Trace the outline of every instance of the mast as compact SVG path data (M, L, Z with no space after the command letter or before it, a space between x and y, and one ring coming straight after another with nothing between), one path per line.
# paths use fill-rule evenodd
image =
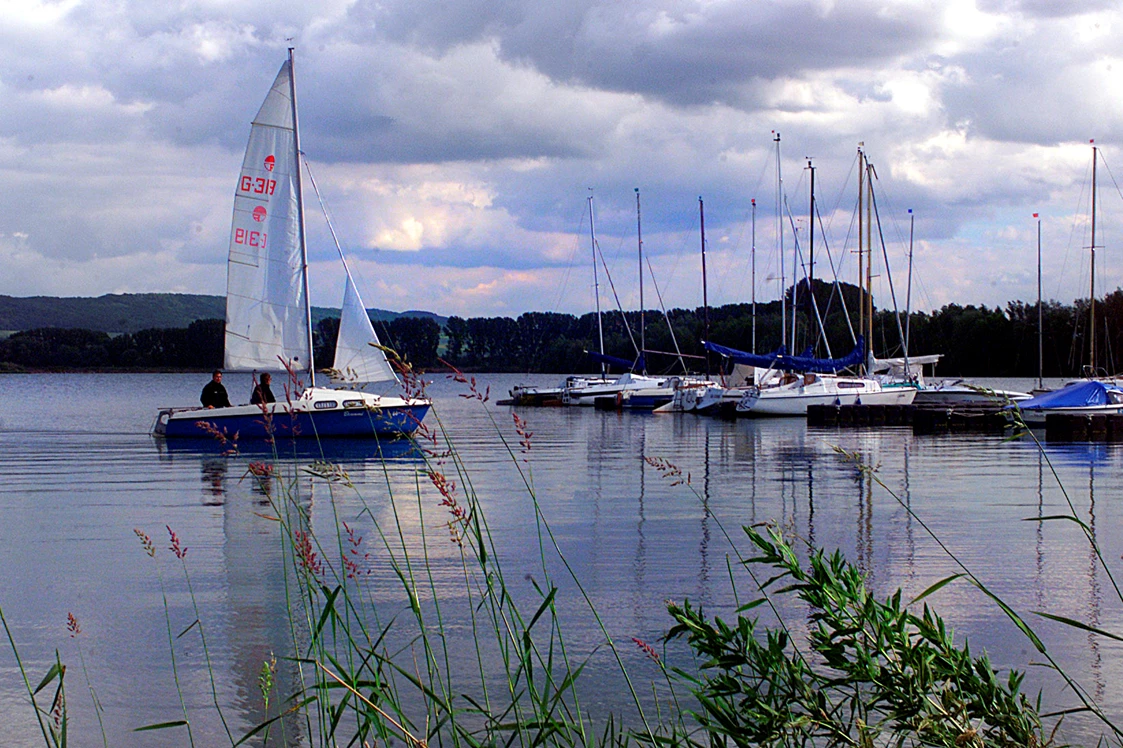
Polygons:
M1096 237L1096 201L1097 197L1096 184L1096 174L1098 149L1093 142L1093 161L1091 195L1091 242L1090 265L1090 362L1091 368L1090 377L1096 377L1097 363L1096 340L1095 297L1095 265Z
M867 362L872 361L873 335L874 314L872 296L872 260L873 256L872 243L872 228L873 218L872 214L873 192L872 182L875 173L872 165L867 158L865 163L867 172L866 181L867 196L866 203L866 219L865 223L866 235L866 249L868 254L866 264L866 292L868 336L866 338L866 356ZM868 366L867 373L871 373Z
M793 240L792 249L793 253L792 270L792 277L793 287L791 311L790 348L792 355L796 354L797 319L798 301L798 276L800 268L799 255L799 244L797 230L793 224Z
M704 330L704 339L708 341L710 339L709 330L709 315L707 285L704 218L704 206L702 197L699 196L700 227L701 239L702 276L703 290ZM710 373L710 354L708 349L706 349L706 376L709 377Z
M1037 287L1038 339L1038 374L1037 381L1038 389L1043 388L1043 318L1042 295L1042 256L1041 233L1041 221L1037 212L1032 215L1037 221Z
M599 298L599 275L597 269L597 253L594 220L592 188L589 188L590 194L587 199L589 210L591 247L594 281L595 308L597 318L599 345L599 353L604 356L604 343L603 328ZM606 376L606 366L602 359L601 366L602 379Z
M289 47L290 93L292 104L292 119L296 168L297 172L295 181L298 216L298 236L301 252L303 296L308 334L308 359L309 387L315 386L314 350L313 345L313 330L311 320L311 309L308 276L308 259L306 237L304 206L302 186L301 152L299 135L294 60L294 48Z
M638 246L639 278L640 334L641 339L640 344L640 357L643 364L641 367L642 373L646 374L646 365L645 354L646 350L645 339L644 300L643 277L643 248L641 222L640 189L635 187L637 211L637 242Z
M751 201L752 211L752 218L751 249L750 259L751 269L751 293L752 315L752 323L751 352L756 354L756 309L755 286L756 273L755 268L755 256L756 202L754 197Z
M815 309L815 304L813 287L814 259L814 247L815 203L815 169L812 163L811 157L807 157L807 162L810 173L809 229L809 256L808 291L811 296L811 306ZM793 346L793 356L795 352L795 348Z
M864 217L863 213L865 182L865 156L862 150L864 143L859 143L858 152L858 184L859 188L858 201L858 233L859 245L858 249L859 331L860 336L865 336L865 305L863 276L864 266Z
M914 216L913 209L909 208L908 212L910 219L910 232L908 258L908 267L906 293L906 308L905 331L903 347L904 347L904 356L907 360L908 356L910 335L911 309L911 286L913 263Z
M781 345L785 343L787 335L786 290L786 283L784 263L783 231L782 184L780 146L780 133L773 130L776 153L776 208L777 230L778 254L780 262L781 302Z

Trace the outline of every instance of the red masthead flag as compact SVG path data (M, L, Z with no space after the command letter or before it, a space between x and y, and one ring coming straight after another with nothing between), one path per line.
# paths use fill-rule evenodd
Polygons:
M1034 218L1038 218L1039 216L1039 214L1038 213L1034 213L1033 216Z

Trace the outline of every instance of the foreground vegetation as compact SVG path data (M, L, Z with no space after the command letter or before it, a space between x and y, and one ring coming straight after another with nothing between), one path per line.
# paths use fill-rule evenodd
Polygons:
M136 729L166 733L179 744L201 745L192 728L202 711L219 716L231 744L519 746L942 746L1043 746L1053 744L1063 709L1045 715L1038 699L1023 693L1021 672L999 672L984 655L972 654L967 642L956 642L947 623L924 600L948 584L975 584L1019 627L1040 657L1069 683L1075 708L1099 719L1110 743L1123 736L1098 705L1049 658L1048 650L1022 617L995 596L966 567L906 603L899 591L878 600L854 565L771 526L741 528L752 550L741 557L738 540L727 533L730 580L741 603L720 617L685 600L670 602L664 642L618 641L608 631L554 538L549 519L540 510L533 480L533 435L516 415L513 426L494 424L534 513L541 560L530 596L511 587L500 560L504 538L493 535L470 473L435 415L418 433L420 456L414 489L399 494L386 473L391 513L374 512L339 465L316 461L303 467L332 497L320 510L335 512L345 493L360 501L373 525L378 562L391 565L400 602L385 610L390 589L373 589L363 538L338 514L327 532L314 528L307 498L299 495L297 476L282 474L279 459L249 463L247 476L269 500L261 518L276 525L293 650L263 660L258 681L263 712L256 726L236 731L227 720L211 667L204 620L191 593L190 566L184 542L168 527L166 546L138 527L138 552L153 558L166 612L170 574L183 578L196 619L185 628L165 612L170 662L181 704L167 720ZM583 699L584 672L591 656L568 641L556 600L561 586L575 587L586 601L633 706L622 712L594 717ZM59 659L44 673L28 673L12 630L0 609L7 645L24 678L29 719L37 719L44 745L65 746L71 727L67 693L79 671L96 706L96 684L88 681L80 643L78 669ZM210 675L209 694L187 693L178 673L188 650L201 652ZM664 681L652 704L651 689L625 666L624 647L640 646ZM665 460L648 456L648 463L682 491L694 492L689 476ZM462 582L451 594L434 569L451 558ZM403 526L412 511L418 513L421 543L411 542ZM487 401L472 379L458 374L467 398ZM466 647L474 664L467 674L451 663L463 661ZM80 642L81 624L71 617L68 628ZM1073 512L1053 519L1084 525ZM468 630L449 630L453 619L467 622ZM426 537L426 530L442 525L439 537ZM224 443L229 454L237 455L235 440ZM1084 623L1054 618L1092 632ZM857 464L877 482L873 468Z

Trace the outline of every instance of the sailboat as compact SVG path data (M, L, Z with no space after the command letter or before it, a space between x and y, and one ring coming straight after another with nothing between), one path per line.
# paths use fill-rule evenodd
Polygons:
M592 194L588 200L590 227L590 240L593 263L593 284L598 333L599 351L586 351L588 358L601 364L601 374L600 378L576 377L567 379L561 393L561 401L564 405L579 406L594 406L598 398L608 398L617 404L624 393L631 390L662 386L665 379L647 376L634 370L644 371L643 351L638 349L636 361L629 361L604 353L604 337L599 290L599 278L597 267L599 250L595 230ZM613 379L608 377L607 370L610 366L625 369L624 373ZM640 268L642 277L642 263Z
M344 388L315 387L297 108L292 48L253 122L235 194L229 251L225 337L225 369L233 371L284 372L293 376L306 374L310 385L277 403L213 408L167 408L159 410L153 432L166 437L203 437L216 434L246 438L407 436L413 433L432 406L429 399L372 394L355 388L363 384L400 383L379 343L352 276L344 261L346 278L332 379Z
M1071 381L1059 390L1035 392L1035 396L1007 408L1010 412L1016 407L1025 423L1031 426L1042 426L1050 414L1087 415L1108 415L1123 414L1123 384L1118 376L1104 376L1105 372L1098 365L1097 354L1095 293L1096 250L1104 245L1097 245L1097 174L1098 148L1092 140L1091 213L1089 327L1089 363L1085 368L1085 378ZM1039 384L1041 380L1041 305L1039 292ZM1038 255L1040 268L1040 221L1038 221Z
M802 356L785 355L782 347L772 354L762 355L753 354L705 341L706 348L725 357L733 363L766 369L765 374L744 392L735 409L738 416L805 416L809 405L910 405L917 391L913 388L883 387L878 380L870 376L846 376L839 372L860 367L868 361L864 326L862 333L857 336L854 349L848 355L838 358L815 358L810 347ZM811 172L809 221L812 253L816 217L814 183L814 169L809 158L808 167ZM795 351L796 335L795 295L799 287L797 281L792 289L793 306L791 344ZM814 263L812 259L806 278L812 306L818 314L813 293L813 273ZM793 267L800 267L799 242L794 241Z

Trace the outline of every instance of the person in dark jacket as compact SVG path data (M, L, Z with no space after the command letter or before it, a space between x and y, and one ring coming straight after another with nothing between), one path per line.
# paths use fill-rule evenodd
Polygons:
M212 380L205 385L200 396L200 400L204 408L211 409L231 406L226 389L222 384L222 372L219 370L215 370L212 375Z
M271 390L271 374L267 373L262 373L259 384L256 384L252 392L250 400L250 405L261 405L275 402L275 398Z

